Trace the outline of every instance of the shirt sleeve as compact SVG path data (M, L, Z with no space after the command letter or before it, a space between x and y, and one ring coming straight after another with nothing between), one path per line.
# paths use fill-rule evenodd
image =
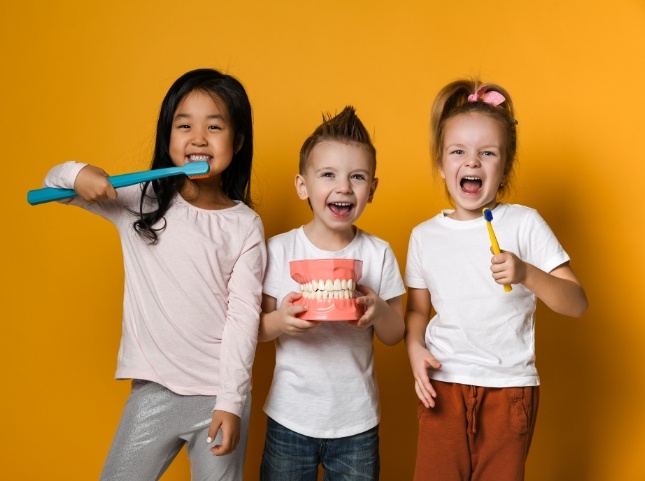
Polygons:
M236 262L228 284L228 307L221 345L220 370L220 393L218 393L215 409L229 412L241 416L247 395L251 388L252 368L257 342L262 291L262 284L266 263L266 250L263 227L259 217L255 217L243 243L240 256Z
M531 210L525 224L523 235L525 239L524 243L527 247L523 257L525 261L548 273L557 267L569 261L569 257L544 219L535 210Z
M42 185L45 187L71 189L73 189L75 180L78 174L78 173L88 164L74 161L70 161L54 166L47 174ZM70 198L59 201L67 204L71 199Z
M393 251L388 244L384 253L384 259L382 277L381 288L378 294L383 300L387 301L391 299L405 294L405 289L396 257Z
M423 275L421 258L422 260L421 248L418 238L417 231L413 230L410 238L407 255L405 275L405 283L409 288L426 289L427 285Z
M268 258L265 279L264 277L263 293L276 299L278 307L282 299L278 299L280 288L280 282L282 274L282 267L284 263L284 256L279 256L278 254L282 247L276 237L268 240Z

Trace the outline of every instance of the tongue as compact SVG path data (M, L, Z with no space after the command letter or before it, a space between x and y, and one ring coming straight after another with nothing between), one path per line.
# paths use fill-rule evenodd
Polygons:
M467 180L463 180L461 186L463 191L467 193L474 194L478 192L481 187L481 181Z
M352 206L340 206L333 204L329 204L329 207L332 212L336 215L343 215L347 214L350 210Z

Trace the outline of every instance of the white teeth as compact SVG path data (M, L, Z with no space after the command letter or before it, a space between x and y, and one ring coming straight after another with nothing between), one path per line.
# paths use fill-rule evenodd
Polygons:
M316 299L320 300L329 299L348 299L356 297L354 291L356 284L352 279L337 279L324 281L320 279L321 280L314 280L300 285L300 290L304 298L309 299Z
M210 157L211 156L205 155L189 155L188 158L192 161L208 161Z

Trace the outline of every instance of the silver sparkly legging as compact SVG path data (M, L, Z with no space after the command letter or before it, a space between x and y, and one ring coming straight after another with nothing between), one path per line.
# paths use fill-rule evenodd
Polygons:
M212 419L212 411L217 396L191 396L179 395L154 382L133 380L131 393L126 404L101 475L101 481L147 481L159 479L185 443L190 461L192 481L242 481L246 448L251 399L249 395L242 415L240 441L234 452L223 456L214 456L210 451L209 447L220 442L220 433L212 444L207 443L207 432Z

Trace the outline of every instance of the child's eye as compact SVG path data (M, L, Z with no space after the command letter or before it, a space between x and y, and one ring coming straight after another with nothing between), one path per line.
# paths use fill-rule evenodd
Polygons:
M496 154L494 152L490 151L485 151L480 155L487 156L495 156Z
M333 173L331 172L323 172L322 174L321 172L321 177L333 177Z
M211 130L221 130L221 127L217 125L213 125L208 127L210 131Z
M461 155L465 153L463 150L459 149L456 149L452 151L451 150L450 154L457 155Z
M350 177L353 179L358 180L365 180L366 177L362 174L354 174Z

